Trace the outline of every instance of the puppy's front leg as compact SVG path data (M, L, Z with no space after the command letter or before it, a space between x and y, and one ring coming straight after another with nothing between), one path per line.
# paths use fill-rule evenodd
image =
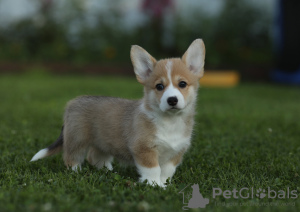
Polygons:
M156 185L156 184L162 187L164 187L164 185L161 181L160 177L161 173L161 169L158 162L158 155L156 149L147 147L141 147L141 146L136 149L134 156L135 164L140 175L141 175L140 180L143 183L146 179L148 184L152 185Z
M139 182L144 182L146 180L149 185L153 185L153 186L157 185L163 187L165 187L166 186L162 183L160 178L161 170L160 166L150 167L151 168L138 164L136 164L138 171L139 172L141 176L139 180L141 181Z
M169 161L164 164L161 165L161 181L162 183L166 183L166 182L169 177L171 181L171 179L174 174L176 170L176 167L181 163L183 155L186 150L187 149L184 149L176 155Z
M161 181L162 183L166 183L167 179L170 178L170 181L171 179L174 174L176 170L176 165L173 164L175 163L169 162L166 163L161 166Z

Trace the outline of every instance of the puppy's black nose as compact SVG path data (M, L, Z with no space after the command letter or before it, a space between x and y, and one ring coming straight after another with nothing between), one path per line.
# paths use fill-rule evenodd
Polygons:
M169 97L167 100L167 101L170 106L176 106L178 102L178 101L177 97Z

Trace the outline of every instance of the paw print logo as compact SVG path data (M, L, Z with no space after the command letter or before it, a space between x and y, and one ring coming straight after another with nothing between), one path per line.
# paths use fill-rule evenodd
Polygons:
M257 188L257 194L255 195L261 199L265 197L266 196L265 191L265 189L263 189L259 188L258 190Z

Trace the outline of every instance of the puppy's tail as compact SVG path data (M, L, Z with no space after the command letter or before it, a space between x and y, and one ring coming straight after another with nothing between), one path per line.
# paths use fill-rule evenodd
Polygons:
M48 147L44 149L42 149L34 155L30 162L36 161L45 157L50 156L52 155L60 152L62 148L63 142L63 131L64 127L63 125L61 132L61 133L57 140Z

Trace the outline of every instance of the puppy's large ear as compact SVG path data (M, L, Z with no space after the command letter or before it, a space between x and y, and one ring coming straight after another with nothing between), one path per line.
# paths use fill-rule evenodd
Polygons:
M139 46L135 45L134 44L131 48L131 52L130 53L131 59L134 69L134 71L136 75L138 81L143 84L150 75L153 70L154 66L156 63L156 61L149 53Z
M201 40L203 39L196 39L189 47L187 51L185 53L182 58L183 61L191 72L193 72L196 76L200 78L203 76L204 72L204 68L205 52L205 46L203 41Z

